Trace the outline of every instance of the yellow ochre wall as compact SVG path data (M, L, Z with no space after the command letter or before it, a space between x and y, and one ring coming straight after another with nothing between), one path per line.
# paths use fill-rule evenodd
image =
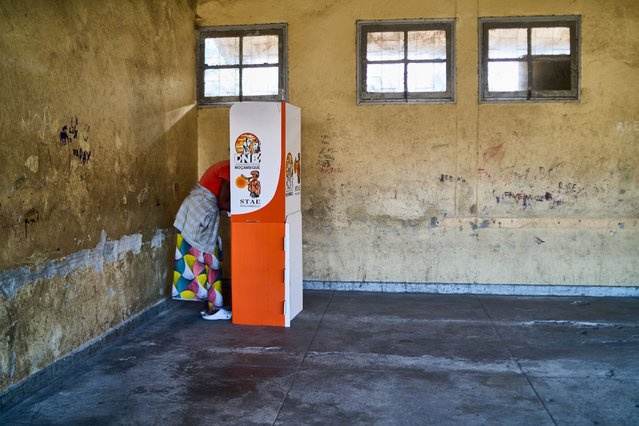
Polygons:
M636 287L639 283L639 10L635 0L596 1L592 0L463 0L430 2L418 0L321 0L241 1L199 0L197 26L288 23L289 102L302 108L302 136L304 277L307 287L354 289L361 283L378 283L367 288L395 291L412 283L440 283L439 291L458 284L483 285L607 286ZM581 15L580 101L575 102L479 104L478 99L478 17L546 15ZM356 105L356 20L419 18L456 18L456 100L455 104ZM200 170L228 153L228 108L202 108L198 110ZM534 198L524 206L517 194L529 194Z
M171 262L174 250L172 222L178 206L197 177L197 116L195 104L195 1L185 0L64 0L0 0L0 276L0 394L51 364L167 298L172 277Z

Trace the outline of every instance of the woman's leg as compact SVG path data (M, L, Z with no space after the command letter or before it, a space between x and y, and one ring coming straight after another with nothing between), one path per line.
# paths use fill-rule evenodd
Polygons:
M207 266L208 305L209 310L212 311L221 308L223 304L221 273L222 263L222 246L221 239L218 235L218 241L214 253L204 255L204 259Z

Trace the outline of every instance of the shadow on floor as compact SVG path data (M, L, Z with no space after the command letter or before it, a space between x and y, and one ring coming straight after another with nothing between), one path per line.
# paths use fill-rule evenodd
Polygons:
M121 337L78 366L76 373L48 386L0 416L2 425L140 424L145 425L279 424L294 425L360 424L435 425L517 424L534 425L639 425L639 298L510 297L305 291L304 310L288 328L239 326L226 321L209 322L199 319L199 304L170 301L170 308L133 331Z

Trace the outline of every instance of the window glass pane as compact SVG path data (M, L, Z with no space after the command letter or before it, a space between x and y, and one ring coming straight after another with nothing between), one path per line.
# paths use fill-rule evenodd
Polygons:
M419 60L424 59L446 59L446 32L443 30L436 30L432 31L412 31L408 32L408 59L415 59Z
M239 69L228 69L208 69L204 71L204 97L230 96L239 96Z
M533 61L532 66L533 66L532 77L533 82L532 87L535 90L571 90L571 65L570 60L563 60L561 61Z
M446 92L446 63L410 63L408 66L408 80L407 84L409 92Z
M278 35L267 35L265 36L246 36L243 40L243 64L278 64Z
M367 60L371 61L392 60L399 60L404 59L404 32L369 32L367 35Z
M491 91L505 92L510 91L524 91L528 89L527 72L527 63L522 61L507 61L503 62L488 62L488 90Z
M239 37L233 37L231 38L206 38L204 41L204 61L206 65L234 65L239 64Z
M549 28L532 28L531 39L532 55L570 55L570 29L567 27L551 27Z
M366 82L367 92L375 92L380 93L384 92L389 93L400 93L404 92L404 64L371 64L367 66L367 80Z
M243 71L242 94L246 96L273 95L278 95L279 91L278 67L261 67L259 68L245 68Z
M507 58L521 58L527 55L527 30L523 28L507 29L490 29L488 32L488 57L492 59Z

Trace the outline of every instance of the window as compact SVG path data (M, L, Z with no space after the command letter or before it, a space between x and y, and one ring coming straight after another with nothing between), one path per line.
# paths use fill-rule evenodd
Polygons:
M578 100L579 64L579 17L537 17L535 18L500 19L492 18L480 19L480 100L485 101L507 101Z
M357 83L358 103L421 102L454 102L454 20L405 20L403 21L357 21L357 42L358 58Z
M287 100L286 75L286 24L278 25L227 27L213 27L201 28L198 32L198 105L211 105L242 101Z

